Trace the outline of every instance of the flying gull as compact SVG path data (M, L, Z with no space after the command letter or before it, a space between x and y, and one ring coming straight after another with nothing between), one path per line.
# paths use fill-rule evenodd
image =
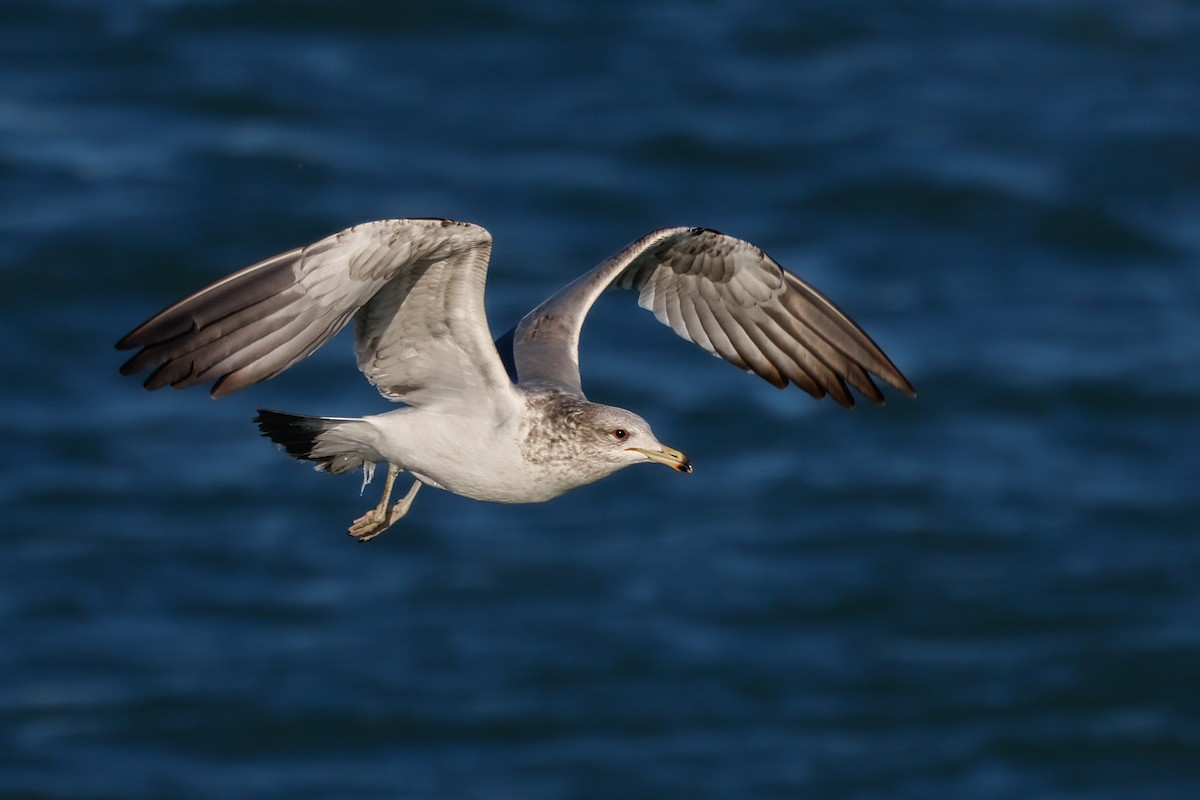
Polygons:
M385 398L404 406L365 418L305 416L260 409L255 420L262 433L292 455L334 475L362 468L367 482L380 462L389 467L381 502L354 522L348 533L363 541L377 536L406 514L422 484L487 502L542 503L633 464L655 462L685 473L693 470L687 455L658 441L646 420L626 409L593 403L583 394L578 365L580 327L594 302L609 287L639 291L639 304L681 337L781 388L794 384L817 399L827 394L846 408L855 403L847 384L876 404L885 399L869 374L912 397L913 387L864 331L822 294L750 243L705 228L665 227L640 238L533 309L507 334L493 343L484 309L484 287L493 238L475 224L438 219L397 219L364 223L240 270L166 308L120 340L118 349L141 348L120 370L127 375L153 368L144 388L181 388L216 380L210 394L217 398L274 376L312 353L354 318L358 368ZM403 499L390 506L394 481L405 470L415 479Z

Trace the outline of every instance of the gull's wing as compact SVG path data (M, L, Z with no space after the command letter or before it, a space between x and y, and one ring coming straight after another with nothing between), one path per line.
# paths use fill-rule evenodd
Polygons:
M143 348L120 368L125 375L156 367L145 383L146 389L181 388L216 379L211 395L218 397L272 377L313 352L355 318L357 366L386 398L415 405L432 403L499 404L513 401L517 395L492 343L484 310L484 288L492 241L486 229L466 223L428 219L404 219L364 223L241 270L189 296L145 322L117 343L118 349Z
M681 336L738 367L754 373L781 388L793 383L818 399L828 394L844 407L854 405L847 382L874 403L884 399L868 372L908 395L916 394L911 385L861 328L818 291L747 242L708 229L679 227L657 230L640 239L560 291L522 318L513 335L513 359L521 382L549 382L582 392L578 364L578 341L583 322L598 295L612 286L640 291L639 304Z

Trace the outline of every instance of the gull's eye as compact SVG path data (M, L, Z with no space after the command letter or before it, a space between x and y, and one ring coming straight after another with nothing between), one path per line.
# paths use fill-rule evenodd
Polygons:
M611 434L615 439L619 441L623 441L627 439L629 435L628 431L623 428L617 428L612 431Z

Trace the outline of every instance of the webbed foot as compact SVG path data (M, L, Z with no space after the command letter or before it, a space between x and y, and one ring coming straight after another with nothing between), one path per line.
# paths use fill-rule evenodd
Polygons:
M387 504L390 494L391 484L396 476L389 469L389 481L380 505L370 510L353 522L348 531L349 535L361 541L369 541L389 528L407 514L421 485L420 481L415 480L405 497L389 508Z

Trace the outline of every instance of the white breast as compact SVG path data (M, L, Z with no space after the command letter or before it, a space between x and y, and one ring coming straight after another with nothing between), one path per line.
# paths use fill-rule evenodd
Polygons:
M534 464L523 455L521 443L525 430L519 417L501 421L426 408L404 408L365 419L378 430L377 451L391 463L397 464L424 482L462 496L489 502L530 503L546 501L610 473L594 474L584 465L566 463Z

